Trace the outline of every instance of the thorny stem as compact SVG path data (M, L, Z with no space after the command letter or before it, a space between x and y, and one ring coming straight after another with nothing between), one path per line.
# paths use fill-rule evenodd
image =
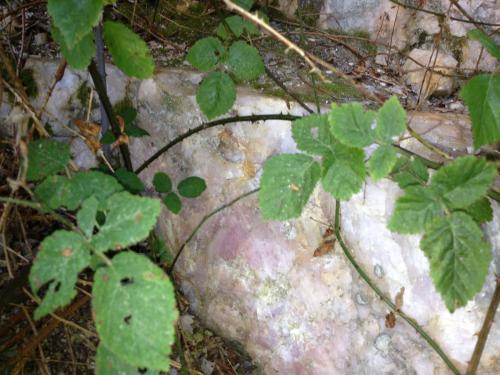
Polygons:
M443 360L451 371L456 375L460 375L460 371L455 366L450 359L435 340L431 338L427 332L412 318L399 309L392 300L383 293L371 279L368 275L358 263L348 247L343 240L341 233L340 218L340 201L336 199L335 214L335 236L345 255L358 274L388 307L396 314L404 320L418 332L418 333L432 348Z
M496 286L495 291L486 314L482 327L479 333L478 338L470 361L465 375L472 375L476 374L483 351L497 310L500 303L500 275L496 275Z

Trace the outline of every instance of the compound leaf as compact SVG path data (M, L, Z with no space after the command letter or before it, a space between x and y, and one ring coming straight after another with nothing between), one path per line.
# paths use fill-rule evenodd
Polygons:
M225 40L230 39L234 37L238 38L246 31L250 35L259 35L260 33L257 27L249 21L245 20L239 16L234 15L226 18L218 26L216 32L219 37Z
M177 189L180 195L187 198L195 198L201 195L205 190L207 186L205 182L202 178L196 176L192 176L183 180L178 184Z
M227 74L219 72L212 72L204 79L197 91L196 98L199 106L208 119L212 119L229 111L235 102L236 96L236 89L234 83Z
M373 143L375 134L373 129L375 114L373 111L365 111L361 103L350 103L339 106L335 104L332 105L332 109L328 116L329 121L333 135L341 142L345 145L351 147L363 148Z
M61 172L66 167L70 160L70 150L69 145L51 139L45 138L30 142L28 149L28 158L27 179L31 181L39 180L47 176Z
M151 77L153 74L155 65L146 43L134 32L120 22L106 21L103 26L103 37L115 63L126 75L143 79Z
M368 163L368 169L373 180L377 181L385 177L390 173L394 166L397 160L397 153L392 145L383 145L378 147L372 155Z
M70 66L76 69L81 70L86 69L89 65L93 56L95 56L96 50L92 31L85 36L71 48L67 46L66 42L58 28L53 25L52 28L52 35L54 40L60 45L61 51Z
M464 209L466 213L470 215L478 224L482 224L491 221L493 218L493 211L490 202L487 197L483 197L469 206Z
M182 208L182 203L179 197L176 193L172 192L169 192L164 198L164 203L167 208L174 214L178 214Z
M91 237L95 226L97 224L96 219L97 211L98 213L99 201L94 197L96 196L92 196L83 201L81 208L77 214L77 222L79 227L87 238Z
M168 370L170 364L169 353L175 336L174 323L178 316L173 286L163 271L145 256L131 252L124 252L113 257L111 266L99 268L96 273L92 294L93 311L95 315L96 329L101 340L100 344L110 351L118 358L127 363L133 368L147 368L151 370Z
M406 128L406 112L396 97L392 96L391 98L384 102L383 106L377 111L377 126L375 130L376 136L379 141L383 143L392 143L394 138L399 136Z
M105 212L106 218L104 225L101 226L98 233L92 239L92 244L95 250L99 252L104 252L110 249L118 250L135 244L145 239L156 223L161 208L160 201L156 199L137 196L126 192L121 192L113 195L107 200Z
M438 291L441 295L450 313L464 305L480 291L485 281L491 259L491 252L490 245L483 238L483 234L477 223L469 216L462 212L454 212L449 216L437 218L427 230L422 239L420 245L430 262L431 276Z
M42 286L49 284L47 291L41 303L35 311L34 315L35 319L39 319L55 310L68 304L76 294L75 286L78 274L90 264L90 253L81 236L74 232L60 230L53 233L42 241L39 252L30 271L29 281L33 291L36 295Z
M317 155L324 156L332 152L332 144L336 142L330 131L328 121L327 115L323 115L313 114L294 121L292 124L292 136L297 145L298 149L313 155Z
M257 79L265 72L264 64L258 50L254 47L242 41L236 41L230 46L227 61L229 69L235 76L238 80L243 81Z
M299 216L308 200L314 188L320 177L320 166L312 157L301 154L284 154L271 157L265 164L261 181L261 189L259 193L259 203L263 219L286 220Z
M138 193L143 192L145 188L143 183L135 173L128 170L122 167L115 171L116 177L125 188L129 191L133 193Z
M194 45L190 48L186 58L189 63L194 67L199 70L204 71L208 71L215 67L218 63L225 52L225 49L220 40L214 37L207 37L197 41Z

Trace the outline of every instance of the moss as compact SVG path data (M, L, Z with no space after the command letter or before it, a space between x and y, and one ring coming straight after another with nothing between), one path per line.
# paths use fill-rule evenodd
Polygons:
M82 82L78 88L76 92L76 96L82 107L86 108L88 105L91 89L87 84L86 82Z

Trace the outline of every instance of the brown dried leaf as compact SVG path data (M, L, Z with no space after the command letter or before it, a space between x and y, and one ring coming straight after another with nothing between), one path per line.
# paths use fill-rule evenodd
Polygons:
M395 298L395 300L396 310L399 311L403 306L404 300L404 296L405 288L403 287L402 286L400 290L397 294Z
M394 328L396 324L396 315L392 311L386 315L385 320L385 326L388 328Z

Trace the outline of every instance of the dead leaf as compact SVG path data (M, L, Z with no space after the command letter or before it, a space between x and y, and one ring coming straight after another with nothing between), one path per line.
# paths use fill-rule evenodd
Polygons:
M386 315L385 320L385 326L388 328L394 328L396 324L396 315L392 311Z
M323 239L322 243L318 246L314 252L313 256L315 257L319 257L324 255L332 251L333 251L335 244L336 238L335 240L334 232L332 228L327 228L324 234L323 235Z
M400 290L397 294L395 298L395 303L397 312L398 311L400 311L403 306L404 300L404 296L405 288L403 287L402 286Z

